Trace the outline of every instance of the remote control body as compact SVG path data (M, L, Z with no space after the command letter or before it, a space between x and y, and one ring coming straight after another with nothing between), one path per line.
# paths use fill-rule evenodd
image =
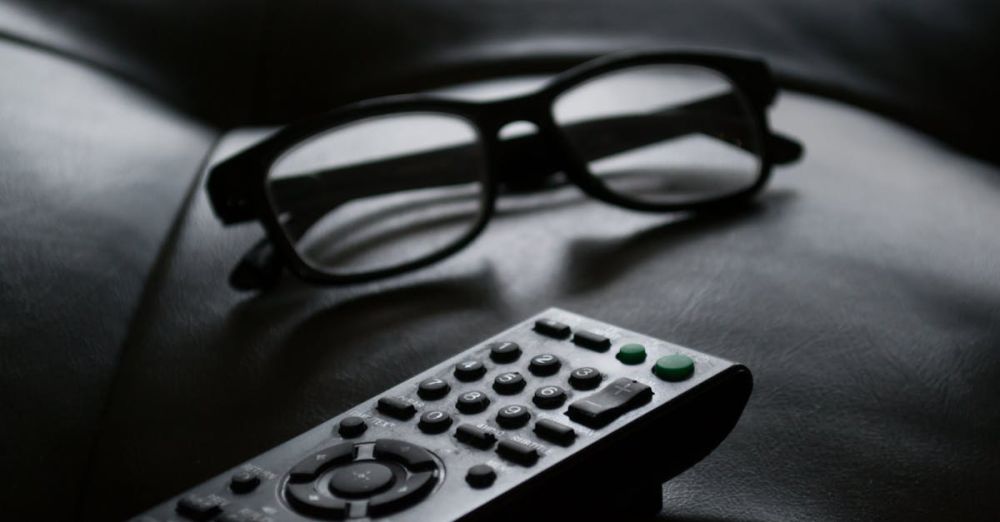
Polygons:
M367 520L420 521L577 518L621 518L653 514L662 507L662 483L698 462L722 441L736 423L751 393L752 377L744 366L558 309L552 308L487 340L287 442L151 509L133 520L148 522L207 520L227 522L264 522L326 520Z

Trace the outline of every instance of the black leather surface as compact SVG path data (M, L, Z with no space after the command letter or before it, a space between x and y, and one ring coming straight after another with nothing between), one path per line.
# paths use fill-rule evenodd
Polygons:
M147 277L195 172L215 136L199 124L184 119L147 96L78 65L21 46L0 42L0 133L0 311L0 469L4 470L3 504L13 519L66 520L73 517L109 390Z
M366 2L315 3L7 2L0 5L0 170L0 311L0 463L5 475L4 517L23 520L120 520L289 437L545 306L556 305L746 363L756 372L756 392L740 425L718 452L667 487L665 517L686 520L749 519L997 519L1000 502L993 493L1000 474L997 346L1000 342L999 172L887 120L815 98L785 96L778 108L777 127L801 136L809 147L806 162L782 172L758 206L733 215L695 218L636 215L568 195L512 202L479 242L456 258L411 276L364 286L322 291L289 281L269 296L253 298L231 292L224 282L229 268L260 232L253 226L224 231L211 216L200 188L189 207L181 204L217 131L194 120L222 123L271 121L321 109L336 101L508 70L521 70L621 46L691 44L761 51L790 79L798 79L908 118L983 156L994 157L995 79L979 70L996 52L996 5L985 2L816 6L786 0L751 6L740 2L602 4L547 2L501 9L500 4L406 3L389 10Z
M778 107L775 126L803 138L809 151L804 163L783 171L758 206L730 215L704 218L664 217L634 214L582 199L576 192L506 202L508 210L471 249L426 271L377 284L324 291L289 281L270 295L249 297L231 292L223 283L230 266L259 233L255 225L227 231L216 223L200 191L187 215L167 269L142 306L134 338L123 360L88 492L87 518L117 518L160 500L280 442L545 306L558 305L747 363L756 373L756 391L738 428L714 455L666 487L667 517L683 520L993 519L1000 509L991 491L999 476L1000 454L993 443L1000 424L995 404L1000 388L995 348L1000 338L1000 283L995 276L1000 243L990 229L1000 219L998 170L951 154L920 136L848 107L787 94Z

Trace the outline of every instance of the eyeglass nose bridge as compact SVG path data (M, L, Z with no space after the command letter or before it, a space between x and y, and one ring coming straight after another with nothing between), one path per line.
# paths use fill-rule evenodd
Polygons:
M550 184L556 174L565 170L564 160L546 127L544 109L545 104L537 96L530 95L521 97L494 102L488 113L497 116L483 125L496 151L497 180L507 190L519 192L537 190Z
M493 139L498 151L497 165L499 169L497 175L500 182L506 189L514 191L527 191L536 190L549 185L555 175L564 169L564 161L542 126L529 120L515 120L504 125L495 132Z

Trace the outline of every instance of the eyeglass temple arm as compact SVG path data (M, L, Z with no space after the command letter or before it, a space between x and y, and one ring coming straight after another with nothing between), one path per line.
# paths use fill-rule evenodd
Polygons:
M465 183L469 181L468 173L451 166L473 164L478 156L477 145L462 145L358 164L282 177L272 181L269 189L277 207L284 209L305 209L329 204L331 196L335 194L338 200L389 192ZM741 118L727 118L725 114L741 110L734 96L727 94L651 114L608 118L569 124L564 128L568 135L572 135L589 161L676 137L696 133L704 134L752 152L754 145ZM501 141L501 160L505 181L531 186L560 170L562 166L539 134L533 133ZM770 161L779 165L793 162L800 158L803 148L795 139L771 132L766 144Z

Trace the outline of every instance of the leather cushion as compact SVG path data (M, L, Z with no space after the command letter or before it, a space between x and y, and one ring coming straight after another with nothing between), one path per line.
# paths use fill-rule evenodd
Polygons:
M843 520L990 519L1000 508L992 489L1000 476L1000 452L993 440L1000 427L995 401L1000 389L995 348L1000 338L1000 281L996 277L1000 243L991 226L1000 219L998 169L953 154L927 138L856 109L808 96L785 94L776 109L776 127L802 138L809 150L804 162L782 171L757 206L717 216L654 216L613 209L571 192L504 201L502 214L470 249L427 270L383 282L335 289L311 288L289 279L270 294L249 296L231 291L224 282L230 267L261 232L255 224L226 230L213 219L203 190L193 200L164 271L144 301L113 397L89 482L87 519L122 518L160 501L297 434L544 307L556 305L742 362L755 372L756 390L740 424L723 445L702 463L666 485L666 518L689 520L742 519Z
M0 42L0 119L2 123L0 193L0 340L0 469L4 469L4 513L12 519L67 520L73 516L119 356L129 334L131 319L175 215L215 135L129 86L87 68L19 45Z

